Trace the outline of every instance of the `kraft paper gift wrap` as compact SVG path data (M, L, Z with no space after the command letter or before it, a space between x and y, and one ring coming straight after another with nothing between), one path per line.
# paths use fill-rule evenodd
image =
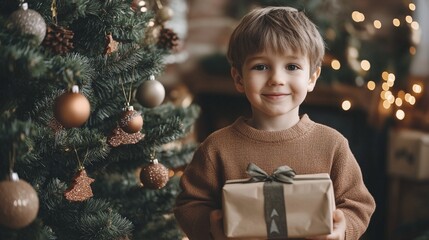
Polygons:
M286 166L279 167L272 175L266 174L263 170L251 163L248 168L248 172L253 178L227 181L223 188L223 202L224 230L227 237L252 238L274 239L291 238L298 238L329 234L333 231L333 223L332 214L335 208L334 195L331 179L327 173L315 174L296 175L292 169Z

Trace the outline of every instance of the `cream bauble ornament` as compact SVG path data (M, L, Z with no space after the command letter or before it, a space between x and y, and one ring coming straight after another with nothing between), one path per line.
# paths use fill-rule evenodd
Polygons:
M23 228L29 225L36 218L39 208L39 199L36 192L32 186L24 180L20 180L17 173L11 173L10 179L4 180L0 182L0 225L13 229L18 229Z
M150 80L148 80L142 83L138 88L135 97L138 102L144 107L148 108L152 108L157 106L161 104L164 100L165 96L165 89L163 85L159 81L155 80L155 76L151 75Z
M20 33L25 34L34 35L37 41L37 45L40 45L45 37L47 28L45 21L41 15L37 11L28 9L28 3L22 3L19 9L13 12L9 17L5 26L10 29L17 29Z
M87 98L83 94L79 93L79 89L77 85L72 86L72 91L64 93L56 98L54 106L54 115L57 120L60 124L66 128L79 127L83 125L88 119L90 115L90 104Z

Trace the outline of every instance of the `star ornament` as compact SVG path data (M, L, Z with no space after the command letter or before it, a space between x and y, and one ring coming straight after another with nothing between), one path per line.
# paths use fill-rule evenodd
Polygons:
M118 49L119 42L115 41L111 33L110 32L107 36L106 34L106 45L104 53L106 56L106 54L110 54L117 51Z

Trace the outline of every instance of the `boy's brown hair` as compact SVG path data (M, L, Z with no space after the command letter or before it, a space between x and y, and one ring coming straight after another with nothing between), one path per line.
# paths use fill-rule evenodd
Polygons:
M231 35L227 55L228 60L233 68L235 68L241 73L243 64L248 56L266 50L271 50L275 52L284 53L286 49L290 49L294 52L297 52L308 56L310 64L310 75L321 65L325 51L325 47L323 39L314 23L302 12L290 7L267 7L253 10L244 17Z

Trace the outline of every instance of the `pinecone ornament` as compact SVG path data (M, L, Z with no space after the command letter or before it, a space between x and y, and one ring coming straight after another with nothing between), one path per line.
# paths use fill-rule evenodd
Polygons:
M171 50L177 46L178 46L179 42L179 38L177 34L172 30L168 28L162 28L160 32L159 37L157 44L159 47L167 50Z
M53 24L47 27L47 33L44 40L43 39L42 45L49 48L55 53L59 54L63 54L68 52L72 49L74 48L72 41L74 34L71 30L66 29L63 27Z

